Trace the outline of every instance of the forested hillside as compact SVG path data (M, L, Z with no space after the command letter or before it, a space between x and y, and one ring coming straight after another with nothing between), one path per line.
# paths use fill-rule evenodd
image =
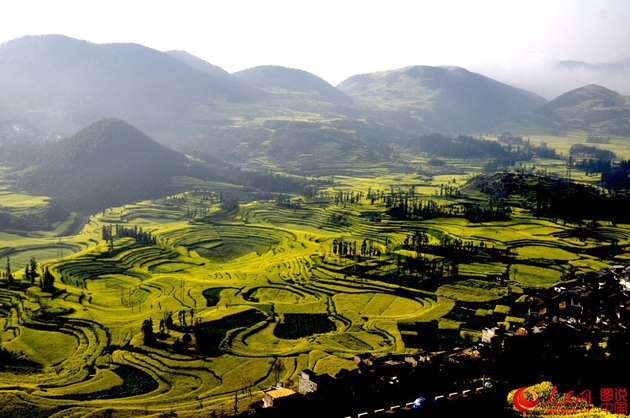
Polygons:
M66 206L83 210L95 210L161 194L167 191L170 177L183 174L188 160L185 156L160 145L132 126L118 119L104 119L93 124L71 137L50 145L32 166L19 173L19 186L33 193L50 196Z

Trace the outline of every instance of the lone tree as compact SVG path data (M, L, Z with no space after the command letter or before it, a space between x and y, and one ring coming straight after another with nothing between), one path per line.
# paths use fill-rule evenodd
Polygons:
M30 282L31 286L35 284L35 279L41 275L37 272L38 265L34 257L32 257L29 264L28 263L25 269L24 279Z
M273 368L274 373L275 373L276 383L277 385L280 381L280 377L281 375L286 369L283 363L278 359L274 365Z
M13 282L14 280L14 278L11 271L10 260L9 256L8 258L7 256L6 269L6 275L7 279L9 282Z
M44 291L52 292L54 289L54 276L50 272L48 266L47 266L45 270L43 278L40 282L41 282L41 289Z
M144 344L147 345L151 345L155 340L155 338L153 330L153 323L151 318L150 318L143 321L141 328L143 335Z

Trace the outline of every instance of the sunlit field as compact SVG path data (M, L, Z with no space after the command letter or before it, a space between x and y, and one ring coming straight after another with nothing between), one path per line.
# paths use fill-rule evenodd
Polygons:
M0 367L0 404L15 403L42 416L83 416L112 408L121 416L156 415L174 410L181 416L207 416L213 411L233 410L235 395L244 406L256 402L277 380L296 386L299 373L306 368L331 375L355 368L354 355L369 352L375 355L414 353L423 348L409 343L401 327L438 319L440 330L461 329L461 346L469 334L478 339L478 331L465 326L465 319L448 317L457 305L483 303L490 308L470 309L473 320L497 313L505 315L507 328L517 327L525 319L512 313L511 306L525 294L575 279L575 274L601 268L630 257L624 250L614 257L600 258L588 250L606 246L613 237L621 249L630 242L629 225L603 225L589 237L575 236L575 226L533 216L524 210L514 210L509 220L475 223L460 217L441 217L425 220L395 220L385 213L385 203L367 198L368 191L408 191L441 205L459 205L482 198L468 191L456 197L441 196L440 186L461 187L484 164L483 160L449 161L449 168L427 168L426 158L406 156L404 165L371 167L359 164L336 167L338 174L312 200L293 195L291 208L255 196L251 189L178 177L177 186L234 193L241 203L238 211L228 213L189 191L166 199L138 202L92 214L78 234L61 236L76 215L48 230L19 235L14 231L0 232L0 269L5 270L8 257L18 283L32 257L55 276L55 293L43 292L36 284L23 292L5 283L0 289L0 336L3 348L21 360L16 365ZM1 204L25 211L46 204L47 198L16 194L0 186ZM476 251L455 263L438 249L454 241L468 242ZM152 240L119 236L104 240L103 229L111 226L149 233ZM439 279L430 279L413 268L414 259L444 269ZM420 230L428 239L422 250L408 246L409 237ZM352 201L334 202L339 192L363 194ZM539 165L562 171L562 161L536 161ZM359 249L345 256L336 249L340 242ZM148 341L143 323L150 319L154 341ZM364 241L373 252L360 252Z

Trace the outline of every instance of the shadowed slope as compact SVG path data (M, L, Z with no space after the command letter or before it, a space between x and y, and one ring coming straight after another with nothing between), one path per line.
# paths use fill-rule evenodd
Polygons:
M123 204L160 195L167 190L167 185L172 176L183 173L188 160L184 155L166 148L151 139L134 127L118 119L104 119L93 124L71 137L50 145L34 165L20 173L20 185L30 192L51 196L65 206L74 210L91 210Z

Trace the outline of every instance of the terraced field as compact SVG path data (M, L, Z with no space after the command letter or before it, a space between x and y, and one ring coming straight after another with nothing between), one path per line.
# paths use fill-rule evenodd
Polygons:
M232 190L242 202L237 213L224 213L217 201L210 202L188 192L166 199L113 208L92 216L78 235L61 238L51 235L28 237L0 233L0 254L16 261L17 282L22 278L23 265L33 256L54 273L57 292L51 295L35 286L22 291L8 286L0 287L0 335L3 347L21 361L0 370L0 401L34 412L32 416L88 416L116 408L120 416L155 415L177 411L178 416L208 416L212 410L233 410L235 396L245 405L260 400L261 391L276 383L275 368L281 381L297 383L297 375L305 368L328 374L356 367L353 356L364 351L379 355L416 352L420 347L405 346L402 328L438 319L441 329L459 329L460 322L444 318L460 302L486 302L494 307L470 315L506 314L506 325L516 327L522 318L510 317L510 297L570 279L570 274L609 264L589 251L615 237L620 248L630 242L630 227L623 225L602 227L585 239L574 236L575 229L516 211L509 222L475 223L454 217L415 221L395 220L384 214L385 204L364 197L368 188L384 190L410 188L440 204L456 204L465 201L436 195L441 183L460 184L467 174L437 176L431 179L386 170L371 175L358 165L349 177L336 177L336 184L311 201L300 198L299 207L283 208L270 201L255 200L252 194L239 187L182 178L177 181L216 192ZM143 244L139 238L116 236L110 243L102 239L103 227L141 228L156 240ZM449 239L470 243L472 249L455 264L441 248ZM332 242L370 246L372 255L340 254ZM410 263L421 259L443 273L437 281L414 271ZM426 234L428 244L420 250L405 246L410 236L419 231ZM363 192L363 197L350 202L333 202L338 192Z

